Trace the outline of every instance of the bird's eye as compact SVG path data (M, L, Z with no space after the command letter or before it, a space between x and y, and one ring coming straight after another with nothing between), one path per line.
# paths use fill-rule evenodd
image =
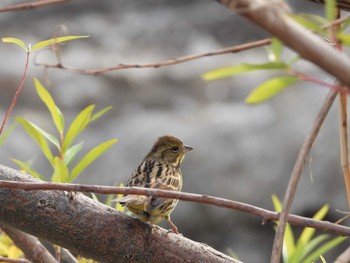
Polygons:
M174 152L178 152L179 148L178 146L174 146L170 149Z

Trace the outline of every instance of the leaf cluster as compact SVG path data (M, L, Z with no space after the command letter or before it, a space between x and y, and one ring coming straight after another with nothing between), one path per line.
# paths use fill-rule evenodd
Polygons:
M76 138L86 129L88 125L97 120L112 108L108 107L94 113L95 105L91 105L82 110L75 118L70 125L66 128L65 117L50 94L40 82L39 80L34 79L36 91L40 99L46 106L51 115L52 120L57 131L58 136L51 134L32 122L20 116L16 117L17 122L21 125L28 135L35 141L53 169L53 173L51 179L52 182L73 182L81 172L85 169L94 161L110 148L113 144L117 142L117 139L112 139L104 142L98 145L89 151L72 167L73 162L76 160L77 155L83 148L83 141L75 143ZM12 159L16 164L20 166L22 170L40 179L45 179L39 172L32 168L31 163L25 162L16 159ZM50 146L55 146L57 154L54 154Z

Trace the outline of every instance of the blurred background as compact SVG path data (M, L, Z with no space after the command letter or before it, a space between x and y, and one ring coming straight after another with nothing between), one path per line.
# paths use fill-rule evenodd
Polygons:
M272 76L270 72L257 72L217 81L204 81L200 75L213 69L239 63L258 63L267 61L265 48L257 48L244 52L204 58L176 65L153 69L131 69L114 71L98 76L76 74L57 69L44 70L34 65L34 61L56 64L55 55L48 50L37 52L31 59L26 83L8 122L8 128L18 114L51 132L55 132L49 113L35 92L32 78L36 76L51 93L69 123L86 105L95 104L97 110L110 106L114 108L102 118L92 124L78 139L84 141L85 151L103 141L118 137L118 142L80 176L76 182L91 184L111 185L124 182L146 154L157 137L166 134L174 135L195 148L183 162L184 186L183 191L217 196L272 209L271 195L276 194L282 200L298 151L329 89L303 82L292 86L280 95L262 104L253 106L244 104L244 99L255 86ZM55 36L62 24L67 28L70 35L91 35L88 39L72 41L61 47L61 58L64 65L90 69L129 63L152 63L182 56L207 52L268 37L266 33L214 1L192 0L143 0L101 0L77 1L30 10L0 13L0 37L16 37L33 44ZM180 202L171 217L184 236L209 245L225 253L233 250L243 262L267 262L270 256L274 234L273 224L262 226L260 218L239 212L196 203ZM325 203L331 204L329 219L334 221L343 216L334 210L347 210L346 196L340 165L337 105L334 105L328 116L306 166L298 188L292 211L300 215L311 216ZM26 53L15 45L0 43L0 113L3 119L22 77ZM17 169L11 158L34 162L32 166L50 179L52 172L39 148L18 125L2 146L0 152L1 163ZM290 1L293 11L323 14L323 6L301 0ZM332 82L332 78L310 63L303 62L297 64L301 72ZM1 6L24 2L3 0ZM338 251L328 256L327 260L333 260Z

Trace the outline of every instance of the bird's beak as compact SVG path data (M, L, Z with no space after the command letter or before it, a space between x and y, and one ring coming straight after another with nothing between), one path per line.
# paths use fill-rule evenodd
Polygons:
M193 147L186 145L184 145L183 153L184 152L185 153L190 151L193 150Z

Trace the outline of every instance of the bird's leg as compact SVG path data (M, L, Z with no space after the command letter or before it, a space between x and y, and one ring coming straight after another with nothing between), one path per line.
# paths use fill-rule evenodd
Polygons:
M178 229L175 224L171 221L170 216L165 216L165 219L168 221L172 228L172 231L177 234L179 234Z

